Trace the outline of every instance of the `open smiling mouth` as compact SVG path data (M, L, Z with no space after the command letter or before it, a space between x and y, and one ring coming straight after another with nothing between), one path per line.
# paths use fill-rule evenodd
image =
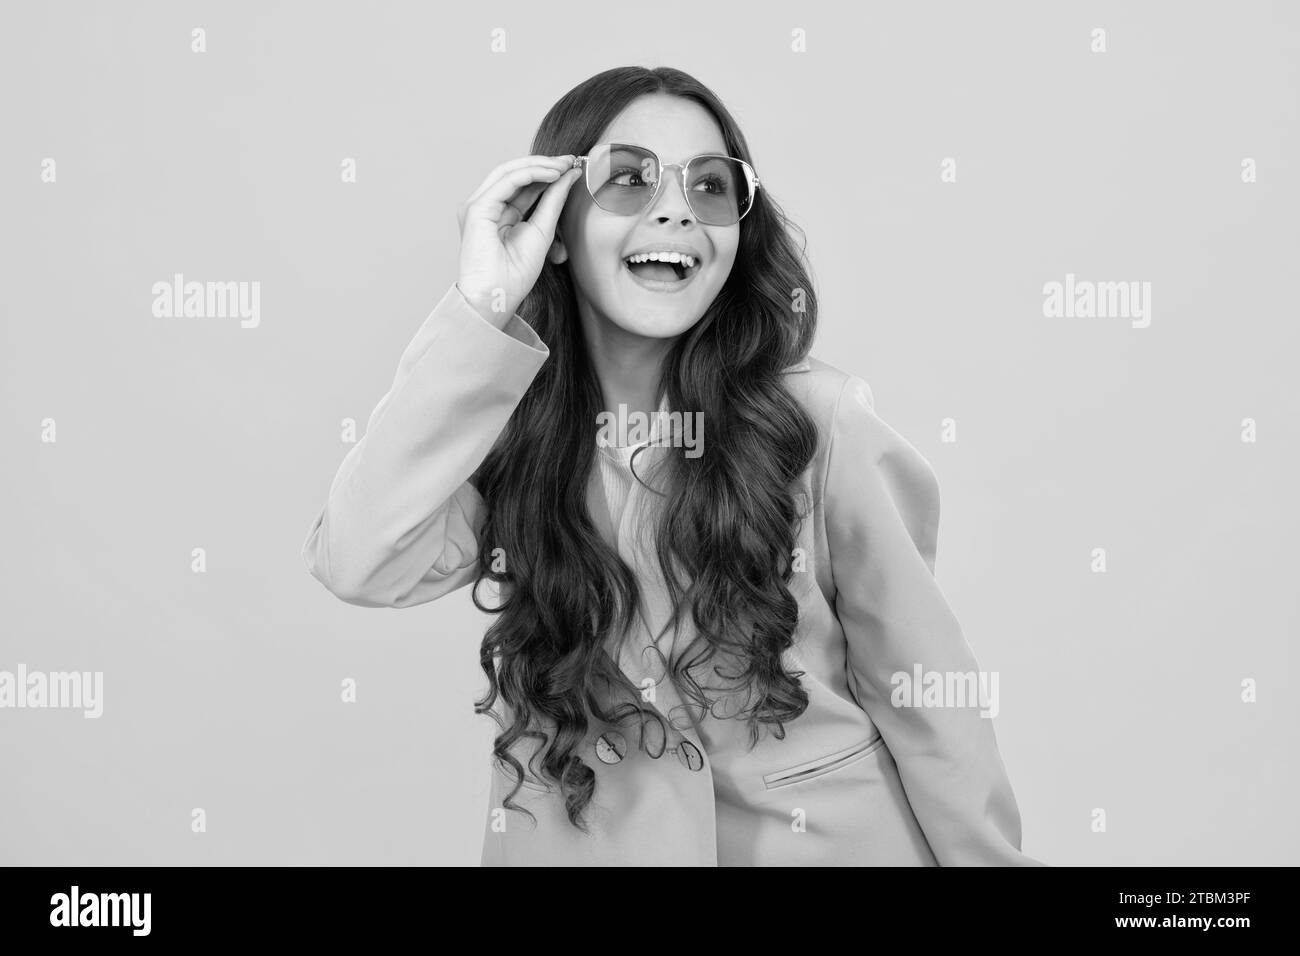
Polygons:
M640 284L652 287L670 287L687 281L700 271L701 265L698 259L680 254L664 254L653 253L630 256L623 260L624 266Z

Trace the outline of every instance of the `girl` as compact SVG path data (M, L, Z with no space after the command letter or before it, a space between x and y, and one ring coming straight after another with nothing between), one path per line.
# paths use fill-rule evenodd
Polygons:
M529 155L497 166L460 208L460 275L416 333L362 438L345 458L303 548L308 570L339 598L361 606L407 607L431 601L473 581L474 604L495 616L480 651L489 690L476 706L498 722L483 864L900 865L1037 863L1021 854L1019 813L982 702L933 707L899 706L899 678L921 671L975 678L978 665L934 578L939 492L929 463L876 415L867 383L810 356L817 300L784 216L755 171L743 134L714 93L678 69L618 68L596 75L566 94L544 118ZM650 422L649 434L622 435L613 423Z

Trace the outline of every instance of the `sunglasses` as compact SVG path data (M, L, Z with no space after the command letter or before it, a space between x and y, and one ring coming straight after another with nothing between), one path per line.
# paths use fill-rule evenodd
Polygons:
M700 154L681 164L663 164L651 149L634 145L613 143L596 145L587 155L574 158L573 167L585 166L585 186L598 207L616 215L635 215L650 206L658 197L665 169L675 166L679 169L687 205L696 219L705 225L726 226L738 223L751 209L760 183L751 166L743 160L719 154Z

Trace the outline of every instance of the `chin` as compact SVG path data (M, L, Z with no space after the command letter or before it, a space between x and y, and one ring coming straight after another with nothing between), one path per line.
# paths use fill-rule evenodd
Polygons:
M611 323L626 332L649 338L673 338L691 329L708 309L695 298L679 298L669 301L651 301L645 304L634 298L620 297L617 307L605 313Z
M651 292L637 287L620 289L613 298L614 308L605 312L611 322L624 331L650 338L670 338L678 336L692 328L703 316L717 292L700 284L693 289L671 294Z
M613 323L626 332L646 338L659 339L669 339L674 338L687 331L698 322L698 317L685 322L678 319L666 319L661 322L657 322L643 317L636 321L630 322L612 318Z

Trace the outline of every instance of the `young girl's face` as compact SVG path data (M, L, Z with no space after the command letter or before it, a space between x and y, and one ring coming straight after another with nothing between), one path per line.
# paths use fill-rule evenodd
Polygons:
M723 286L731 270L739 243L740 225L718 226L700 224L686 203L679 167L663 170L659 194L651 204L635 215L619 215L599 208L582 182L575 183L569 194L557 228L558 244L552 249L552 261L568 261L584 323L609 324L630 335L666 340L688 330L700 319ZM729 154L721 129L708 111L691 100L665 94L653 94L634 100L606 129L598 142L637 145L654 151L662 164L681 163L701 153ZM623 260L631 254L666 242L688 247L700 268L679 290L657 292L640 284Z

